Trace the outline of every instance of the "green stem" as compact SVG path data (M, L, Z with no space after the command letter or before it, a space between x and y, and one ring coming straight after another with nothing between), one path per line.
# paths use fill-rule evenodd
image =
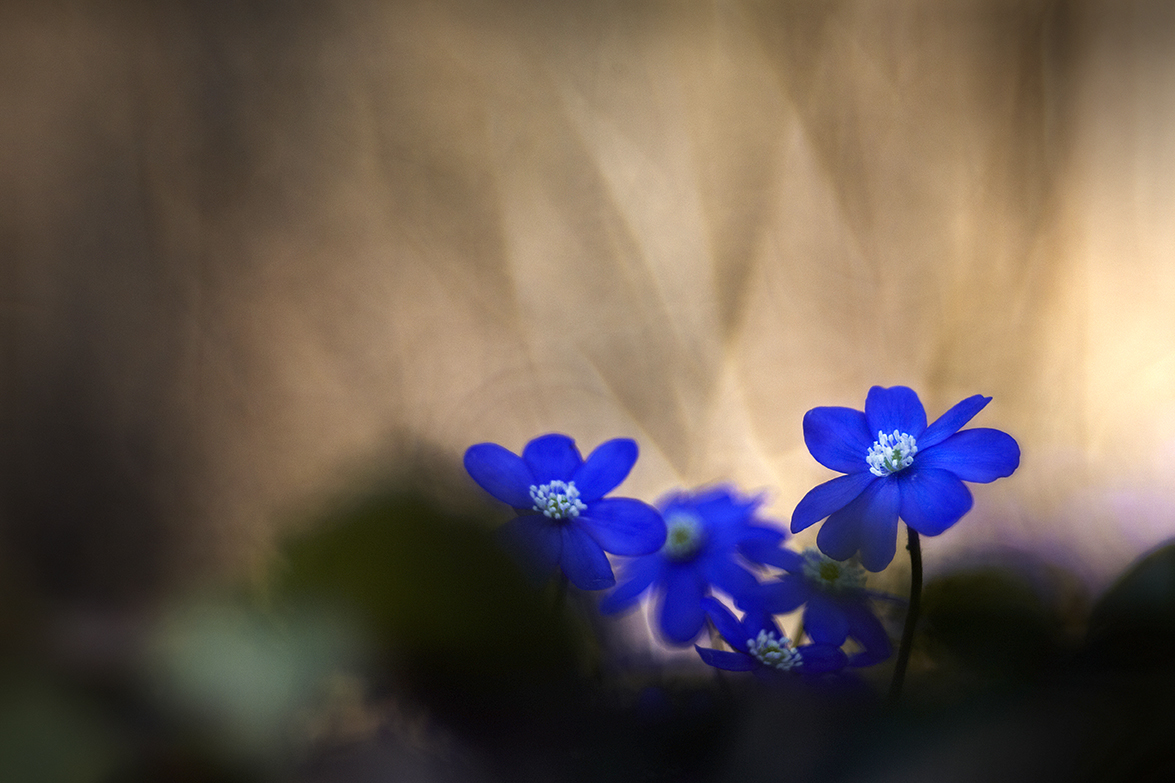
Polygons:
M919 534L907 525L908 539L908 547L911 563L911 580L910 597L902 637L893 675L889 696L890 701L896 701L900 696L911 650L914 633L919 614L923 575Z

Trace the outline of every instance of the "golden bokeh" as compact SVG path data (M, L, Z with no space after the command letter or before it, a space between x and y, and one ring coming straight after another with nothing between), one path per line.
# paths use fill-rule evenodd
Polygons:
M1014 433L1025 455L1015 478L977 489L976 510L947 536L927 542L929 564L991 545L1041 550L1097 584L1172 532L1170 466L1175 456L1175 17L1162 2L854 2L326 2L209 10L195 4L7 4L0 14L0 219L5 511L20 543L111 580L101 563L154 555L168 575L237 566L267 551L291 510L430 453L457 463L468 444L494 440L516 450L541 431L566 431L586 449L609 437L635 437L643 451L625 493L650 499L675 486L727 480L770 493L773 515L784 522L804 491L829 474L806 453L801 416L814 405L861 406L870 384L914 386L933 417L973 392L995 397L975 423Z

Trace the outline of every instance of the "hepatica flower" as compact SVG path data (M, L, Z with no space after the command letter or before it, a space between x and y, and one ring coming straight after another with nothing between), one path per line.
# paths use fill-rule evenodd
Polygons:
M859 551L862 565L871 572L883 570L895 555L898 517L919 534L934 536L949 528L972 508L972 496L963 481L985 483L1011 475L1019 465L1020 448L1014 439L1002 431L985 428L959 430L992 400L979 394L959 402L928 427L924 409L916 393L907 387L873 387L868 394L864 412L844 407L817 407L803 417L804 438L810 452L822 465L845 474L815 487L800 501L793 514L791 528L794 534L827 517L816 539L820 549L831 558L843 561Z
M744 564L745 559L760 562L772 552L777 551L786 534L776 528L755 524L755 514L762 501L759 497L743 498L727 485L691 492L680 491L669 495L658 503L667 528L666 542L659 550L628 562L623 568L619 586L601 601L600 608L603 613L614 613L630 607L649 589L657 595L656 626L661 635L671 643L686 645L700 634L706 622L702 600L716 587L739 602L757 593L760 584Z
M872 594L865 589L865 570L856 563L835 561L814 548L807 548L802 554L782 549L776 563L789 571L778 580L762 585L757 607L770 614L784 614L803 606L803 627L814 642L840 647L850 638L858 642L863 650L849 659L850 666L872 665L889 657L892 651L888 633L868 605Z
M818 643L796 647L782 632L770 614L757 611L747 611L742 621L737 620L731 612L713 598L706 598L705 604L706 613L718 632L732 649L728 651L694 646L703 661L716 668L733 671L750 671L761 677L771 678L783 675L822 674L842 670L847 662L847 657L838 646Z
M629 439L614 439L601 444L584 461L573 440L562 434L547 434L529 442L520 457L497 444L485 443L472 446L465 453L464 466L473 479L492 496L516 508L521 514L506 524L504 532L513 544L522 547L544 575L559 566L572 584L582 589L595 590L612 586L616 582L606 552L621 555L642 555L659 550L667 538L665 525L656 509L636 499L603 497L626 479L638 456L637 444Z

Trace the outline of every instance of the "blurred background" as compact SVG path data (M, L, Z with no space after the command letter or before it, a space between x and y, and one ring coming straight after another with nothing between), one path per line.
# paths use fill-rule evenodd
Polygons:
M127 646L193 649L183 634L256 649L251 615L201 610L214 629L186 620L192 591L220 583L265 583L284 543L325 529L373 493L390 492L392 513L453 524L452 519L504 520L459 470L465 447L489 440L518 452L537 433L565 431L586 451L610 437L634 437L643 451L622 493L651 500L673 487L727 480L769 495L767 512L784 524L804 491L831 475L806 453L799 422L816 405L862 406L870 384L913 386L933 418L971 393L995 397L973 424L1012 432L1024 453L1015 477L976 489L976 509L947 535L923 542L931 579L972 561L1035 559L1063 570L1073 601L1097 596L1131 561L1172 536L1175 379L1175 8L1164 2L962 0L887 2L425 0L84 3L7 1L0 9L0 581L6 647L37 657L46 644L68 673L123 667L138 677ZM65 704L48 725L83 726L94 748L118 747L125 725L86 712L49 674L16 704ZM194 694L220 677L162 655ZM372 630L325 631L309 609L293 625L320 642ZM907 575L900 560L877 584L903 591ZM423 589L406 581L401 602L422 600Z

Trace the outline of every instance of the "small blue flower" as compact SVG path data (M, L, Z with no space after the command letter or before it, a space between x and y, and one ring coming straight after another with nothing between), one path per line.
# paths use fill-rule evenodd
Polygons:
M621 584L601 601L600 610L608 615L630 607L651 587L658 597L656 626L664 638L672 643L684 645L694 640L702 631L706 620L702 600L715 587L730 595L737 603L758 593L759 583L741 562L743 558L758 562L765 552L777 550L786 533L776 528L753 524L762 498L740 498L731 487L720 486L691 492L675 492L658 503L667 528L667 537L661 550L630 561L623 568Z
M706 598L705 603L706 614L724 640L731 646L731 651L717 650L694 645L702 660L713 667L731 671L750 671L761 677L772 678L787 674L799 675L825 674L842 670L847 664L847 656L838 646L818 643L796 647L782 632L770 614L759 611L748 611L741 622L724 606L712 598Z
M616 583L605 552L622 555L643 555L657 550L665 543L666 527L656 509L636 499L603 497L626 478L639 455L636 443L629 439L616 439L601 444L584 461L571 438L560 434L548 434L528 442L521 457L494 443L472 445L464 455L464 466L473 479L494 497L516 508L523 514L507 523L504 533L524 548L544 575L559 565L573 585L586 590L606 589Z
M1000 430L981 428L959 430L992 400L977 394L958 403L928 427L926 413L916 393L907 387L873 387L868 394L864 412L844 407L819 407L808 411L803 420L804 439L811 453L822 465L846 474L815 487L796 506L790 527L794 534L827 517L816 539L822 552L841 561L860 551L862 565L870 571L882 571L894 558L898 517L916 532L933 537L955 524L972 507L972 495L962 481L985 483L1013 474L1020 462L1020 448L1014 439Z
M848 666L868 666L887 659L892 651L888 634L867 603L873 594L865 590L865 570L854 563L833 560L814 548L808 548L801 554L783 549L773 564L785 568L788 572L779 579L762 585L757 607L770 614L784 614L804 606L802 621L804 629L814 642L841 647L850 637L858 642L863 650L851 657Z

